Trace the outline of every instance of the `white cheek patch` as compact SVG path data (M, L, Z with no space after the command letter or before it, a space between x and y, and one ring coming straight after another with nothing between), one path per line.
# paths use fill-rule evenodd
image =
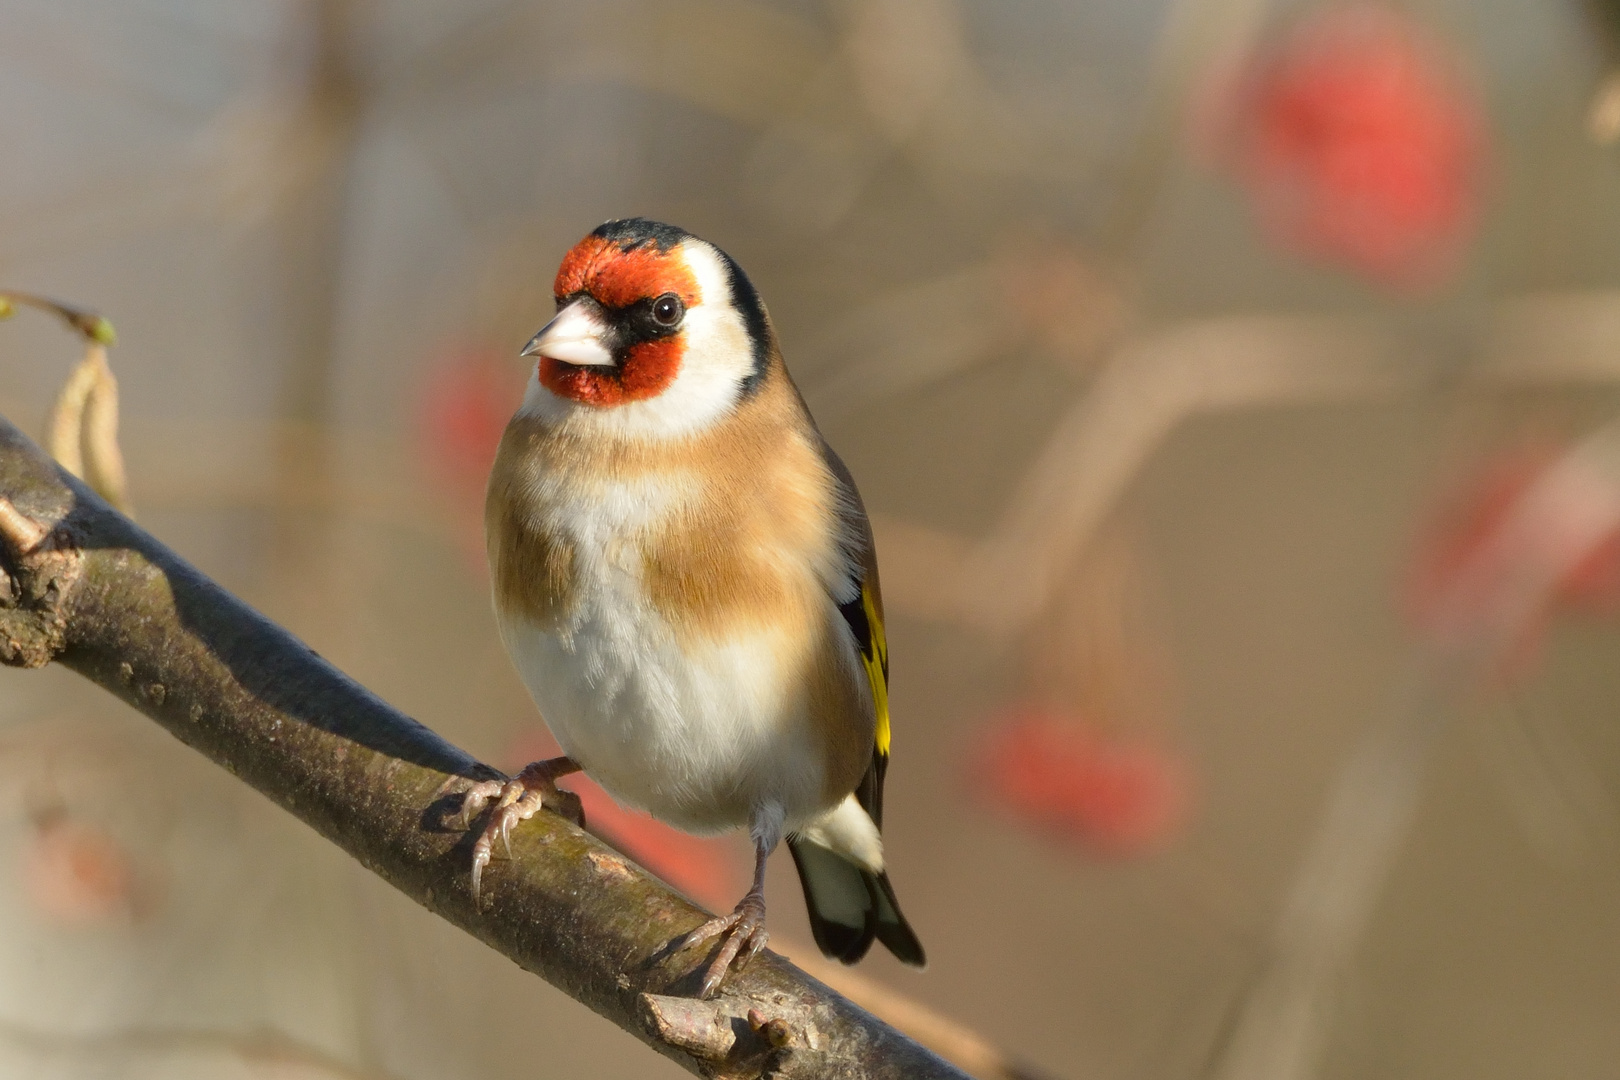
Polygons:
M524 411L553 423L563 423L584 433L623 438L675 439L697 433L728 414L736 405L743 383L755 372L754 344L733 302L729 272L723 259L712 246L695 238L687 240L680 249L697 282L700 300L688 310L681 330L684 346L679 371L666 389L655 397L609 407L592 406L557 396L539 384L537 370L531 374L524 402Z

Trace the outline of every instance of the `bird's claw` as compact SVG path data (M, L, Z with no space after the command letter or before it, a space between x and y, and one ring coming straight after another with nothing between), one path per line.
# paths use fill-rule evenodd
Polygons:
M686 936L678 946L681 951L720 936L725 938L709 966L696 996L703 1000L714 996L729 971L742 971L766 945L769 936L764 928L765 908L762 895L750 892L730 914L713 918Z
M584 826L583 806L577 793L557 788L555 779L578 769L571 760L563 758L529 765L512 779L482 781L465 789L459 817L464 829L494 800L491 816L473 845L471 887L475 904L480 897L482 873L491 860L494 841L498 836L508 859L512 856L510 836L514 826L544 808L554 811L580 827Z
M499 794L507 780L487 780L473 783L468 786L459 786L465 782L457 777L451 777L440 789L438 796L460 795L460 804L455 814L444 819L446 824L462 830L468 829L487 804L489 799Z

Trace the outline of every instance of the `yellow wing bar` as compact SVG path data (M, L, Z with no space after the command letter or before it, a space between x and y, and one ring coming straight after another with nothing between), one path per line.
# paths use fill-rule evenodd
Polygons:
M887 689L888 671L886 636L884 626L869 585L862 583L862 604L871 637L870 653L862 652L862 658L868 677L875 708L876 728L875 738L877 752L885 757L889 755L891 732Z

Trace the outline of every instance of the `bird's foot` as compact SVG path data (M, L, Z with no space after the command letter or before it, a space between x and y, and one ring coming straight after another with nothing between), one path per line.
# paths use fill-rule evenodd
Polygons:
M482 872L491 860L495 840L499 837L507 856L511 857L510 832L515 825L531 817L542 808L549 809L584 827L583 809L578 794L557 788L556 779L580 770L571 758L561 757L529 764L510 780L485 780L465 789L460 814L461 825L466 828L493 799L493 808L488 820L472 848L472 892L475 904L479 898Z
M764 928L765 905L762 891L750 891L738 904L732 913L712 919L699 927L682 940L678 948L682 950L698 945L718 936L724 936L723 943L708 968L698 992L699 999L712 998L729 970L741 971L766 946L768 935Z

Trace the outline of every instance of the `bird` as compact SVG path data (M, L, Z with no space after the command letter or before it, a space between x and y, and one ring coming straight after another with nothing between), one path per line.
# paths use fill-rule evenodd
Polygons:
M555 785L559 778L581 770L620 802L695 835L747 829L755 849L752 885L736 906L671 945L678 951L719 940L696 993L706 999L766 945L764 880L768 857L785 840L798 871L814 940L827 957L854 964L879 940L906 965L925 966L924 949L899 907L886 870L882 837L883 792L891 745L888 650L872 529L851 474L820 433L785 366L772 320L750 278L724 250L679 228L640 217L604 222L566 252L553 283L556 313L520 351L535 362L521 404L503 433L486 492L485 527L495 616L505 648L564 755L470 787L463 802L467 818L493 807L472 848L474 897L498 841L543 807L579 816L577 797Z

